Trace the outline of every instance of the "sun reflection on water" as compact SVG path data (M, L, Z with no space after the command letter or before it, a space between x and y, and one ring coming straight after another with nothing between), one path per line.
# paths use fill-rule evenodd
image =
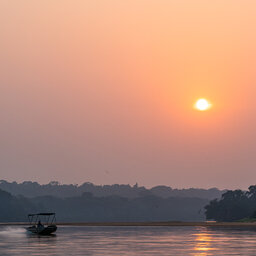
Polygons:
M196 236L195 240L196 244L194 248L195 253L194 255L199 256L203 256L214 255L210 252L217 249L212 247L212 242L213 238L208 234L204 233L197 233Z

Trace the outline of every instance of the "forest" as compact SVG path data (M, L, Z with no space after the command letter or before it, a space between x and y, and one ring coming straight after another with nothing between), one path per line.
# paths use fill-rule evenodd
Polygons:
M128 184L96 185L89 182L85 182L81 185L75 184L61 184L57 181L53 181L47 184L40 184L36 182L29 181L25 181L21 183L13 182L9 182L4 180L0 180L0 189L10 193L15 196L21 195L29 198L39 196L51 196L63 198L68 197L73 197L80 196L83 192L88 192L92 193L95 197L117 196L128 198L134 198L148 195L157 196L163 198L176 197L201 198L210 200L221 197L225 190L220 190L216 188L204 189L194 188L178 189L167 186L162 185L149 188L136 184L132 186Z
M22 222L27 220L27 214L31 213L46 212L55 212L57 216L57 221L62 222L121 222L174 221L201 221L205 219L203 208L210 200L199 198L171 197L167 198L151 195L145 195L134 198L127 198L114 195L102 197L97 197L86 191L79 196L62 198L51 196L42 196L27 198L23 196L14 196L5 191L0 190L0 222Z
M237 190L229 190L224 193L220 199L216 199L212 200L209 204L205 206L205 210L206 218L209 220L223 221L228 222L245 220L249 221L253 221L256 216L256 185L251 185L247 191Z
M220 190L215 189L207 190L192 189L182 190L176 190L164 186L160 186L149 189L143 187L126 185L113 185L97 186L90 183L86 183L80 186L74 185L62 185L53 182L46 185L42 185L33 182L15 183L9 183L3 180L0 185L9 189L12 193L6 191L0 188L0 222L7 222L26 221L27 214L48 211L57 213L58 221L67 222L86 222L141 221L199 221L210 220L230 222L235 221L251 221L256 220L256 185L250 186L247 191L239 190L231 190L223 191L222 196ZM215 194L216 198L211 200ZM29 198L26 194L30 194ZM187 195L191 192L190 196Z

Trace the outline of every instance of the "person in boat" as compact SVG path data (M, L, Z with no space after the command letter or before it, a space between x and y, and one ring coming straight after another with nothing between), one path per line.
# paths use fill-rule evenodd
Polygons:
M39 219L37 226L38 229L40 229L44 228L44 226Z

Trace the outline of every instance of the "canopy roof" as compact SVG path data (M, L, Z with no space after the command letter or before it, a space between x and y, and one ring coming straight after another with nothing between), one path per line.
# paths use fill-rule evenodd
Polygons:
M28 214L28 216L46 216L55 215L55 213L39 213L35 214Z

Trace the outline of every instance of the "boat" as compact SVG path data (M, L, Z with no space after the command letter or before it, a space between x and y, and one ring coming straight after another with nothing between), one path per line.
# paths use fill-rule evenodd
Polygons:
M41 235L49 235L55 232L56 232L57 228L56 223L56 217L55 213L38 213L36 214L28 214L29 224L32 226L27 227L26 230L30 233Z

